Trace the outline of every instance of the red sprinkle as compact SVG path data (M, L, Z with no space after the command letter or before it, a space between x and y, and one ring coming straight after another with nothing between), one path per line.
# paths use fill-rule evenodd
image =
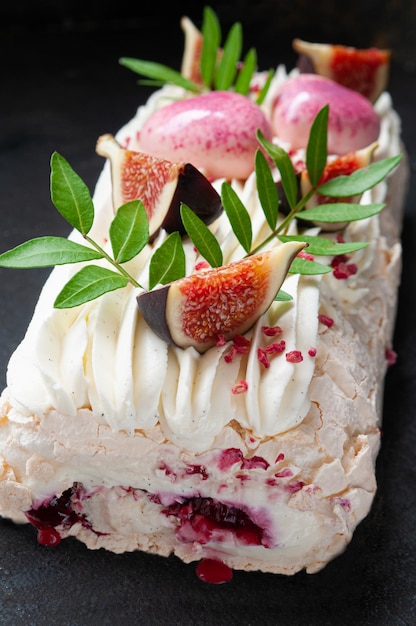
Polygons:
M279 354L283 352L286 347L286 343L283 339L282 341L269 344L265 349L266 354Z
M285 456L284 453L279 453L279 454L276 459L275 462L276 463L277 463L284 460Z
M204 582L214 584L222 584L230 581L233 576L233 571L231 568L221 561L213 559L203 559L196 565L196 573L199 579Z
M240 380L237 384L232 387L232 392L235 396L236 395L244 393L248 390L248 384L246 380Z
M220 452L218 463L219 469L223 471L227 470L235 464L240 463L243 459L243 454L241 450L237 448L228 448Z
M323 314L318 314L318 320L323 324L328 327L332 327L333 323L334 325L334 320L328 316L327 316Z
M220 347L225 345L226 342L225 337L223 334L219 334L217 337L216 345Z
M268 359L266 351L263 348L259 347L257 351L257 356L258 360L265 368L269 368L270 367L270 363Z
M236 354L247 354L249 350L251 343L247 338L242 335L236 335L233 339L233 345L228 353L224 357L225 361L228 363L232 362Z
M292 477L293 475L293 473L291 469L289 468L285 468L279 472L275 473L274 476L278 478Z
M292 493L294 493L302 489L304 485L305 484L301 481L296 481L294 482L289 484L284 487L285 491Z
M234 345L238 348L248 348L250 345L251 341L242 335L236 334L233 339Z
M348 277L357 273L357 266L353 263L339 263L333 270L333 274L336 279L347 279Z
M204 269L210 268L210 266L208 262L206 261L199 261L195 266L195 270L198 271Z
M314 261L314 257L312 254L308 253L303 250L301 250L297 255L298 258L302 258L310 261Z
M243 469L247 469L260 468L266 470L269 466L269 464L267 460L260 456L258 456L254 455L254 456L247 459L243 459L241 467Z
M340 264L345 263L343 264L347 263L350 257L348 255L344 254L340 254L333 257L331 263L331 267L335 268L337 266Z
M237 353L237 350L235 346L233 346L228 353L224 356L224 360L228 363L231 363Z
M278 485L278 481L274 478L268 478L265 480L265 484L267 484L269 486L273 487L277 485Z
M300 350L294 350L286 353L286 360L289 362L294 363L298 363L302 361L303 361L303 356Z
M315 357L317 352L316 348L315 347L311 347L308 351L308 355L312 357Z
M275 326L271 327L267 326L262 326L261 330L264 335L269 336L275 336L282 333L282 328L279 326Z
M345 255L338 255L333 258L331 262L331 265L333 269L333 274L335 278L340 279L345 279L352 275L357 273L358 269L355 263L348 263L350 256L343 254Z

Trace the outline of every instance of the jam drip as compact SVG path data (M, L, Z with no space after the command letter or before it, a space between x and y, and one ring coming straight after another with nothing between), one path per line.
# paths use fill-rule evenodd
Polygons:
M265 530L255 523L242 509L222 503L211 498L206 498L197 496L178 503L172 504L164 511L166 515L177 517L180 523L176 531L178 538L183 541L190 542L196 541L201 544L205 544L212 540L219 542L228 541L231 533L237 542L246 545L263 545L267 547L268 543Z
M45 504L43 504L37 508L33 508L25 512L26 517L33 526L38 529L38 540L40 544L50 546L59 544L61 539L58 529L59 526L69 528L76 523L80 523L85 527L91 529L91 525L84 515L73 509L73 498L78 496L81 488L79 484L72 487L66 490L59 496L55 496Z
M212 584L222 584L230 581L233 576L233 570L221 561L214 559L204 559L199 562L196 568L196 574L201 581Z

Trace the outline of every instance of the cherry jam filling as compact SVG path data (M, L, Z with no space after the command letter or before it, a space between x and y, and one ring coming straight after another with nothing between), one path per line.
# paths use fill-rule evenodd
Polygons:
M266 548L269 544L266 531L252 520L247 513L238 507L227 505L214 499L197 496L179 503L175 503L167 507L163 512L169 516L174 516L178 519L179 523L176 533L179 539L186 542L197 542L201 544L205 544L212 540L219 542L229 540L231 532L237 542L246 545L264 545Z
M32 508L25 512L26 517L31 524L38 530L38 541L43 545L56 545L60 543L60 535L56 528L60 526L68 529L76 523L81 523L83 526L92 530L91 525L84 515L73 509L73 498L78 496L80 489L80 485L74 485L73 487L66 490L60 496L56 496L46 503L36 508Z

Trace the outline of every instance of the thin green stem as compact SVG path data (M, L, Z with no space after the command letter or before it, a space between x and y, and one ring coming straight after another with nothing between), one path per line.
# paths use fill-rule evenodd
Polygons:
M123 267L119 264L100 246L92 239L88 235L84 234L83 236L88 242L93 247L99 252L101 253L106 260L136 288L143 288Z
M294 206L283 220L275 230L264 240L249 252L248 256L255 254L260 251L269 243L275 239L277 235L282 234L287 234L287 230L290 224L293 220L298 212L304 208L304 207L316 191L316 187L314 187L306 194L300 199L298 203Z

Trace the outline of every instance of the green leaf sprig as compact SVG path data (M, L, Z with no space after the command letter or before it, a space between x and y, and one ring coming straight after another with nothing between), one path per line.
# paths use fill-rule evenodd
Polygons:
M179 72L163 64L130 57L121 57L119 61L121 65L146 78L140 79L138 83L160 87L166 84L170 84L178 86L196 94L209 90L232 90L243 95L249 95L252 78L257 69L257 54L255 48L250 48L241 61L241 56L243 48L243 35L241 23L237 22L232 25L221 49L222 36L221 27L216 13L208 6L204 8L201 30L202 46L199 67L202 84L187 79ZM269 70L265 83L259 92L256 100L258 104L262 103L268 91L274 72Z
M135 257L148 244L149 232L147 215L141 200L128 202L119 208L110 226L109 235L113 257L88 235L94 222L94 208L89 189L61 154L54 152L51 158L51 199L57 210L74 229L78 231L89 245L83 245L63 237L39 237L26 242L0 255L0 266L12 268L40 268L98 260L105 260L114 269L90 264L83 267L68 281L56 298L54 305L57 308L67 308L76 306L96 298L105 293L125 286L130 283L139 288L139 283L124 269L123 264Z
M299 199L300 191L300 184L290 157L282 148L270 142L258 131L259 144L269 156L280 173L282 185L290 210L278 225L279 207L279 198L276 184L269 164L261 149L257 151L255 159L255 171L259 200L264 214L271 231L270 235L258 245L252 247L251 217L229 182L225 181L222 185L221 196L223 206L235 236L247 255L255 254L276 238L282 241L307 241L310 255L323 256L333 256L350 253L368 246L367 242L349 243L338 243L321 236L287 236L290 223L295 219L333 224L362 220L377 214L385 207L384 203L363 204L344 202L326 203L306 210L306 204L316 192L336 199L359 195L373 187L387 176L399 163L402 158L401 154L378 161L355 171L351 174L339 176L321 185L319 183L327 163L327 132L329 109L327 104L318 113L312 125L306 150L306 168L311 184L311 189ZM310 275L330 272L331 268L325 264L297 257L292 263L290 272ZM212 235L205 223L195 221L193 224L185 224L186 231L194 242L202 241ZM200 253L212 266L219 266L223 260L218 257L218 262L205 255L205 247L195 244Z
M319 183L327 161L326 140L328 108L324 107L318 114L312 126L306 152L306 166L312 186L311 190L299 199L300 185L290 158L283 149L269 142L258 132L259 148L255 157L255 171L259 200L271 234L254 247L250 214L229 182L223 182L221 192L222 203L233 233L247 256L257 253L276 238L283 242L296 240L306 242L312 256L333 256L352 253L365 247L367 242L340 243L318 235L287 235L289 226L294 219L332 223L360 220L378 214L384 207L384 203L358 204L342 202L326 203L310 209L304 209L314 192L336 198L359 195L385 178L400 162L402 155L387 158L355 171L350 176L339 176L321 185ZM32 239L0 255L0 267L19 268L37 268L79 263L86 264L70 278L57 296L54 304L55 308L69 308L83 304L108 292L131 285L137 288L143 288L124 266L141 252L149 243L149 226L146 212L142 200L134 200L119 207L109 227L109 239L112 255L89 236L94 220L94 205L87 186L64 158L56 152L51 156L51 198L56 208L71 226L80 233L87 246L66 238L48 236ZM177 231L167 236L161 245L153 251L149 264L149 290L160 284L166 284L185 276L186 266L182 238ZM214 268L223 265L222 250L215 236L205 223L187 205L182 204L180 209L182 221L186 232L202 257ZM331 268L327 265L302 258L295 258L289 272L309 275L330 272ZM279 222L279 197L271 168L263 152L268 155L280 173L281 181L290 209L289 213ZM290 295L280 290L277 300L289 300ZM100 266L91 262L101 260Z

